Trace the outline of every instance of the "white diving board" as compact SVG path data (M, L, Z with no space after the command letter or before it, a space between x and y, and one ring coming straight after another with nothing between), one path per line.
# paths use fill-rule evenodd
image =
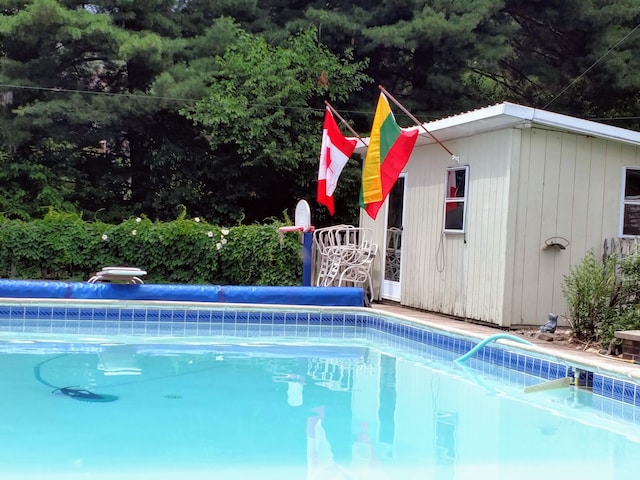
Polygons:
M138 268L132 267L105 267L100 271L98 272L88 280L89 283L118 281L122 281L134 284L143 284L141 277L147 274L147 272Z

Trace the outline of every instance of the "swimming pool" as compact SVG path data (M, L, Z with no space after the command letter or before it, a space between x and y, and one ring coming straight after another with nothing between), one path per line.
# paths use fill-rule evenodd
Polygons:
M0 306L0 387L3 392L0 427L0 472L9 478L280 478L320 479L337 478L557 478L561 475L595 479L634 477L640 467L640 392L634 381L584 370L580 376L587 389L566 388L524 395L524 387L573 373L576 365L507 344L491 344L462 367L453 362L478 340L412 324L365 309L278 309L146 303L70 302L9 302Z

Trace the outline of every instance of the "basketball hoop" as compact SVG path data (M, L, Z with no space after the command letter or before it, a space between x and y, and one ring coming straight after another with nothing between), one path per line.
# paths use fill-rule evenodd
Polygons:
M305 200L301 200L296 204L295 215L295 225L279 227L278 232L282 243L284 233L297 232L302 233L303 255L303 286L311 286L311 271L312 267L311 263L312 253L312 233L315 229L311 224L311 214L309 205Z
M293 226L286 226L280 227L279 226L278 231L283 233L294 232L313 232L315 227L311 226L307 227L300 225L295 225Z

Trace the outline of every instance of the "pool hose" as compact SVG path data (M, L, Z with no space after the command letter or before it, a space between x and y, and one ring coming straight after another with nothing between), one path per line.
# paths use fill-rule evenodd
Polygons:
M465 354L455 360L455 362L461 363L466 361L486 345L491 342L500 339L507 339L524 344L533 345L533 343L529 341L516 336L504 333L498 333L500 334L495 334L485 339L476 345L470 350Z
M95 393L77 386L72 386L60 387L52 384L43 379L41 373L41 367L47 363L60 358L69 354L63 354L50 358L38 363L34 368L34 377L41 383L46 386L55 389L51 392L54 394L61 394L80 401L101 403L108 402L112 402L119 399L119 397L115 395Z

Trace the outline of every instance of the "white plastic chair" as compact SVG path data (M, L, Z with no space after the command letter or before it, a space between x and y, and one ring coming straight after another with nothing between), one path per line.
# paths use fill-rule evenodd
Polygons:
M316 271L315 282L316 286L328 286L326 279L330 270L335 269L335 259L331 258L334 251L329 249L340 246L345 233L340 233L346 230L356 228L350 225L336 225L334 226L321 228L315 230L313 234L314 252Z
M352 255L347 256L343 261L340 276L338 282L338 286L349 285L362 285L368 295L368 302L373 301L374 293L371 275L371 270L373 261L378 249L376 243L369 246L364 246L355 250Z
M361 285L370 292L366 298L369 303L373 298L373 289L371 277L371 266L377 250L377 245L372 243L373 233L371 229L357 227L349 225L338 225L319 229L314 232L314 242L317 271L316 278L316 286L332 286Z

